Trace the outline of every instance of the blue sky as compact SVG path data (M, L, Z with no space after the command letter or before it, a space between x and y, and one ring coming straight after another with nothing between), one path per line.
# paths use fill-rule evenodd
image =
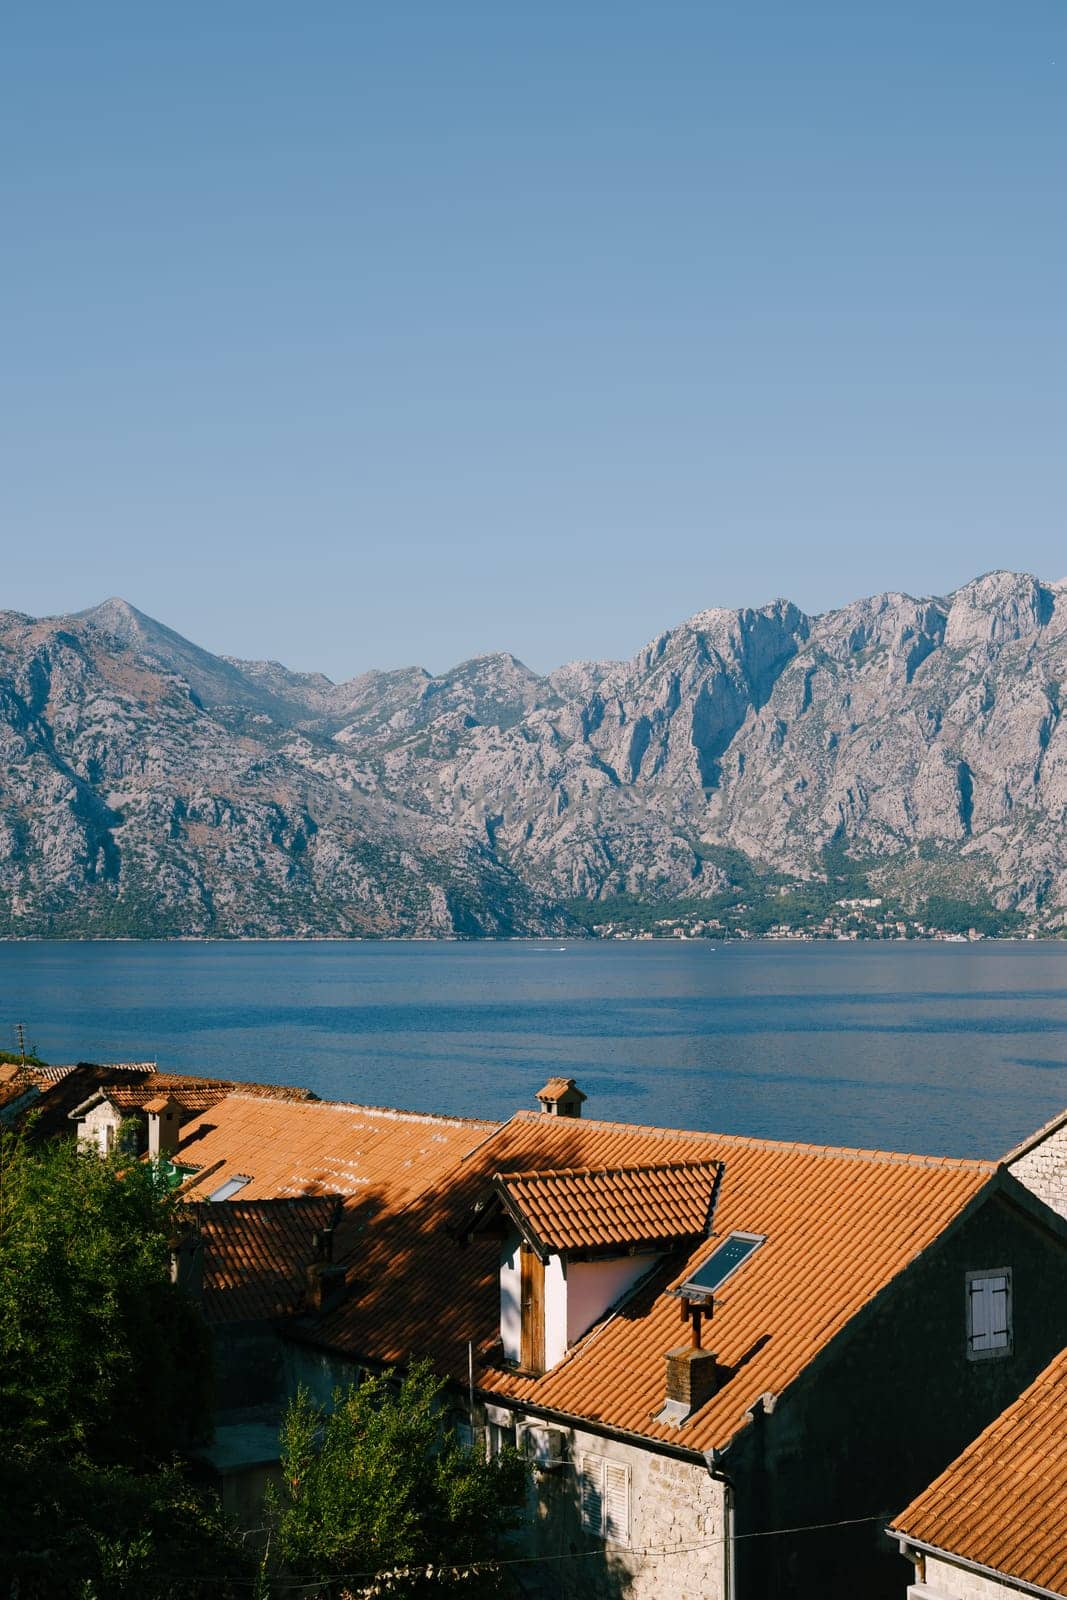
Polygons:
M996 565L1067 574L1067 7L1059 0L898 0L892 5L755 0L738 3L371 3L120 5L18 7L6 17L0 69L0 604L37 613L75 609L117 592L210 647L346 676L372 665L446 665L476 652L505 647L542 670L577 655L625 656L663 627L709 604L758 604L782 593L814 611L884 587L939 592Z

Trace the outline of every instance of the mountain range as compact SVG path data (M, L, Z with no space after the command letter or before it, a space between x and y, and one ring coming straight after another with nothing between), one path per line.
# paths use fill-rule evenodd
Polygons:
M901 905L921 906L933 896L995 908L1038 930L1058 931L1067 917L1067 736L1060 713L1067 674L1067 583L996 571L940 598L886 593L813 617L784 600L754 609L700 611L623 662L577 661L541 677L508 654L481 655L439 676L415 667L363 674L341 684L278 664L213 655L117 598L77 614L43 619L0 611L0 935L461 936L560 933L591 920L583 906L695 904L796 895L844 870Z

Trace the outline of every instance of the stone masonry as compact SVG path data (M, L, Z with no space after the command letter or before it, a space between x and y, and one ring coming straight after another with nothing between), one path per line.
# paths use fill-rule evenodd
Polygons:
M667 1600L724 1600L724 1487L711 1478L706 1467L577 1430L568 1430L567 1463L554 1471L537 1473L527 1551L554 1558L527 1571L523 1585L527 1593L597 1600ZM585 1453L629 1468L629 1536L625 1541L599 1540L581 1526L579 1466Z
M1003 1582L957 1564L927 1556L925 1564L925 1579L910 1586L907 1591L908 1600L1020 1600L1020 1589L1006 1580Z
M1009 1169L1015 1178L1061 1215L1067 1218L1067 1111L1019 1149L1019 1154L1009 1161Z

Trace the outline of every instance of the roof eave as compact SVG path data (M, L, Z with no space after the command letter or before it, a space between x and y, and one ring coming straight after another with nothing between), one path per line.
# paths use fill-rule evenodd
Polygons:
M996 1568L988 1566L955 1552L922 1540L890 1525L885 1530L888 1536L897 1539L902 1545L933 1556L1004 1584L1008 1584L1023 1593L1043 1597L1043 1600L1064 1600L1064 1591L1051 1589Z
M1010 1165L1020 1159L1057 1132L1067 1124L1067 1107L1007 1153L1002 1158L1003 1164Z

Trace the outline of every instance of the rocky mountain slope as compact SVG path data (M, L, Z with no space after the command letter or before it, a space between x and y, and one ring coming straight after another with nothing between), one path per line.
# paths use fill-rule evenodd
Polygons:
M812 618L785 601L753 610L700 612L623 663L575 662L542 679L509 655L482 656L438 677L417 668L367 673L341 685L278 665L213 656L117 599L75 616L40 620L0 612L0 933L264 934L553 932L568 927L564 901L625 896L667 901L713 897L741 879L779 889L825 877L827 846L863 862L872 886L917 903L935 893L1020 909L1034 925L1060 927L1067 904L1067 736L1061 724L1061 689L1067 677L1067 584L995 572L942 599L885 594Z

